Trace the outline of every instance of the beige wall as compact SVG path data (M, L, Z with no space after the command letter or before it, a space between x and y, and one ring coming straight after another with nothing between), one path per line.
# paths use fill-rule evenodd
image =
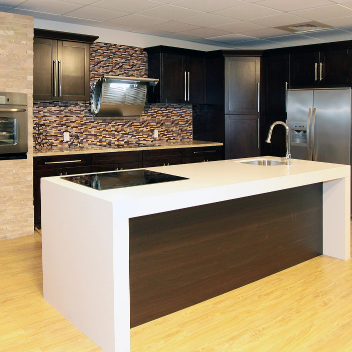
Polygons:
M33 156L32 149L32 117L33 105L32 101L33 83L33 17L0 12L0 91L11 92L19 92L28 94L29 109L29 150L27 159L19 160L0 160L0 194L1 198L0 207L0 240L29 235L33 234L33 200L32 184L33 180L32 173Z

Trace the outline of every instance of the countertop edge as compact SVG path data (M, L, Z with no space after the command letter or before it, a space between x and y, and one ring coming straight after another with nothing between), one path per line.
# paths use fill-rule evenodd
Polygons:
M125 147L121 148L107 147L99 147L98 145L96 149L91 147L90 148L76 149L68 150L70 149L59 150L37 151L34 149L33 153L33 157L53 156L58 155L64 155L87 154L107 153L118 152L134 151L155 150L170 149L187 148L208 147L223 146L223 143L219 142L201 141L196 141L196 140L190 143L174 143L170 144L166 143L161 143L157 145L146 146L136 147Z

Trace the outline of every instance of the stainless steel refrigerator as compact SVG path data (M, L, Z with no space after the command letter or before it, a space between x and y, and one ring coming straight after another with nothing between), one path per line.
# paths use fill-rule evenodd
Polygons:
M292 89L287 91L287 123L291 131L291 150L292 158L351 165L351 88L337 88L335 89Z

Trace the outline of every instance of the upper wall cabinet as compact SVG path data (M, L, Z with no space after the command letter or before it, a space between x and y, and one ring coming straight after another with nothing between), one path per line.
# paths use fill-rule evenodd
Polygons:
M351 49L339 49L335 50L315 51L291 53L290 58L290 88L301 88L319 86L351 86L352 82L351 67L352 60Z
M206 60L205 53L197 51L163 46L144 48L148 54L148 77L159 79L159 83L154 87L150 88L148 94L148 103L175 103L198 104L204 104L206 101Z
M64 38L68 37L65 33L50 31L35 30L34 47L34 77L33 96L34 100L59 100L63 101L82 100L90 100L90 87L89 83L90 75L89 61L90 51L90 44L84 41L66 40L57 39L62 33ZM72 39L84 37L88 36L73 35ZM52 38L48 38L51 34ZM89 36L91 38L98 38Z
M286 101L287 89L289 86L289 54L282 54L280 55L263 55L262 60L262 99L262 107L261 112L271 116L277 116L281 118L286 118Z
M260 108L260 57L226 57L225 62L225 114L248 114L252 115L259 114Z

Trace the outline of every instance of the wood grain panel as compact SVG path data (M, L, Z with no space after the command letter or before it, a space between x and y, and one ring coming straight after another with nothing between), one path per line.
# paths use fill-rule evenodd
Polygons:
M322 184L317 184L277 192L158 214L130 219L130 281L131 303L131 328L138 325L203 301L252 282L322 254Z

